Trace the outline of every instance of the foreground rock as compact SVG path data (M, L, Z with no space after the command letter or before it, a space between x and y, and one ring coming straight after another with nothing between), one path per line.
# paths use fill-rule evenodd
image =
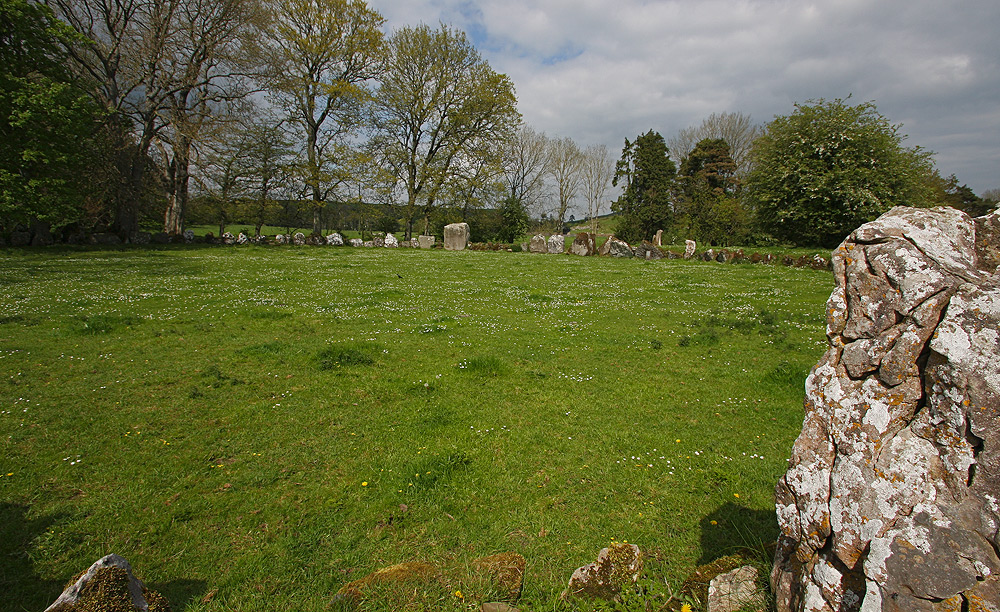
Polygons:
M760 590L757 584L759 573L755 566L745 565L715 577L711 580L708 591L707 612L747 612L751 610L763 612L766 608L765 594Z
M490 590L499 595L502 600L513 602L520 597L526 565L526 561L522 555L514 552L507 552L473 560L472 565L490 586Z
M168 612L170 607L166 599L158 593L150 590L132 573L132 569L127 560L117 554L110 554L97 561L81 576L72 584L67 587L55 602L48 607L45 612L103 611L112 612Z
M391 233L387 233L384 240L384 246L387 248L399 248L400 244L397 238Z
M633 544L616 543L601 550L596 562L579 568L572 574L566 589L562 594L563 599L571 597L586 597L612 601L617 599L623 588L637 583L642 567L642 556L638 547Z
M999 610L1000 606L1000 366L1000 285L993 263L976 254L988 251L995 234L977 232L977 222L957 210L897 208L858 229L833 253L836 286L827 304L828 351L806 381L805 419L787 470L776 489L776 506L781 534L771 577L779 611L888 611Z
M444 248L447 250L464 250L468 246L470 235L470 229L468 223L447 224L444 229Z

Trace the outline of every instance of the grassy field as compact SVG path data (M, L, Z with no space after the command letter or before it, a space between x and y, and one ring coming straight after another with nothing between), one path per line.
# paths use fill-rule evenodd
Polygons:
M474 609L497 594L476 592L470 560L512 549L528 559L521 610L570 610L557 598L570 574L613 540L636 543L647 554L644 585L655 610L694 568L742 546L757 547L777 537L771 494L802 422L802 380L824 350L824 302L833 285L828 272L773 266L676 261L642 261L508 253L367 249L172 245L142 250L0 250L0 610L40 610L53 601L69 578L109 551L123 555L178 611L324 610L340 585L397 562L427 561L445 570L440 579L405 594L409 609ZM370 609L399 609L403 605L375 599Z

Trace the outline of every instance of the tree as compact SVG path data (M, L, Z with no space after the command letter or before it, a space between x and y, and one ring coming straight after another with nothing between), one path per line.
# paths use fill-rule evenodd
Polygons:
M24 0L0 0L0 143L0 222L28 223L34 219L61 225L77 221L86 213L82 204L88 195L86 178L91 172L91 159L96 144L93 137L100 118L100 110L71 83L72 77L63 67L66 60L62 47L77 42L79 37L55 17L49 7Z
M990 188L983 192L982 199L986 202L993 205L994 210L998 202L1000 202L1000 188Z
M730 155L728 143L722 139L702 139L682 161L678 177L678 187L679 195L675 225L686 237L716 245L741 244L747 236L750 225L750 217L739 198L739 183L736 164Z
M736 174L742 178L750 171L750 151L754 141L762 133L762 129L752 121L751 117L740 112L732 113L712 113L699 126L686 128L669 140L668 146L678 163L689 155L700 141L707 139L722 139L729 145L730 155L736 165Z
M545 176L548 146L548 139L544 133L538 133L525 123L512 136L504 142L502 180L506 188L508 197L520 201L526 210L532 210L540 203L545 187Z
M548 152L546 163L546 171L555 183L557 197L556 218L560 232L565 222L567 210L578 194L582 180L585 158L583 152L570 137L549 140Z
M509 138L519 121L513 86L508 76L494 72L469 41L464 33L443 25L435 29L422 25L398 29L389 40L389 61L376 97L377 145L389 170L404 185L406 196L404 211L406 238L410 238L417 215L422 214L427 228L430 214L443 189L455 176L463 157L497 149L477 146L482 142L503 141Z
M583 180L584 193L588 206L588 214L592 224L591 232L596 232L596 218L600 213L600 208L604 204L608 189L615 175L615 164L609 156L605 145L594 145L589 147L584 151Z
M313 233L321 232L321 210L334 191L350 179L355 155L350 149L350 140L360 126L363 106L372 97L367 85L382 74L386 49L381 27L386 20L363 0L275 0L269 5L275 16L263 33L267 81L273 96L302 135L305 158L300 169L313 207Z
M980 197L966 184L959 185L956 175L952 174L946 179L941 177L936 169L928 179L934 192L934 203L952 207L965 212L971 216L976 217L987 214L996 207L986 196Z
M776 238L796 244L833 247L858 226L877 217L896 205L925 205L931 195L925 178L931 170L930 154L919 147L905 148L899 125L894 125L877 112L875 105L870 102L852 106L842 99L831 101L820 100L797 106L791 115L778 117L767 126L765 134L756 141L752 154L754 165L747 186L762 226Z
M669 228L672 218L672 192L677 169L669 155L669 151L662 136L651 129L646 134L640 135L631 143L626 139L621 158L617 163L613 185L624 182L624 192L611 207L621 215L617 235L628 242L635 242L651 238L658 229Z

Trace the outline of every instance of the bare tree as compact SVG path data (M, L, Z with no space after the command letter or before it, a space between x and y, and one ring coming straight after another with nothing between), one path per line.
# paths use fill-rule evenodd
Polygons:
M558 197L557 201L556 218L560 231L564 225L567 210L578 194L581 182L584 163L584 155L576 143L569 137L557 139L550 139L546 164L546 172L554 181Z
M763 133L762 128L753 122L750 116L739 112L729 113L714 113L702 121L700 125L687 128L682 130L668 141L668 148L678 166L702 139L724 139L730 145L730 154L737 166L737 174L742 178L750 171L749 151L755 139Z
M588 206L588 215L591 220L591 231L597 233L596 218L600 213L600 209L606 198L609 187L615 175L615 161L609 156L606 145L591 145L584 152L583 175L584 191Z
M548 139L544 133L537 132L526 124L522 124L515 134L504 143L503 156L503 171L501 178L506 188L507 196L519 202L528 210L533 210L542 198L545 188L545 179L548 154Z

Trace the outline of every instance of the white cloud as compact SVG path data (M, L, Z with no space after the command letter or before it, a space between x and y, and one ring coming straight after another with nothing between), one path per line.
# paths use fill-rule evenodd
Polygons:
M551 135L570 136L582 144L602 143L617 152L623 141L653 127L668 138L680 129L696 123L712 112L742 111L763 123L792 111L794 102L851 96L858 101L874 100L880 111L910 134L909 144L935 149L942 174L955 173L978 192L999 185L1000 117L1000 3L962 0L946 3L933 0L545 0L369 0L389 21L389 27L443 21L465 29L495 69L512 76L526 122Z

